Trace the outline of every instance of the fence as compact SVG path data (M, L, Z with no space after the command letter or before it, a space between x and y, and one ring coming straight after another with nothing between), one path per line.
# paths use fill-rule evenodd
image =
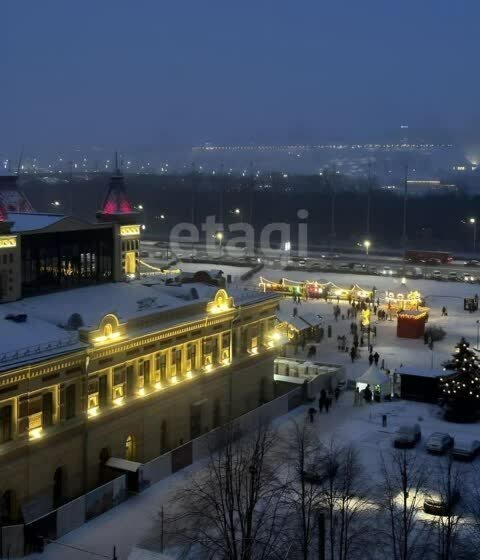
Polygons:
M1 548L2 558L20 557L25 553L43 551L44 541L55 540L114 507L127 499L127 486L126 475L121 476L62 506L30 521L24 525L1 527ZM226 428L220 427L189 442L144 464L142 468L146 487L156 483L202 459L209 455L212 442L217 436L221 437ZM303 389L299 387L235 419L233 423L233 430L245 434L259 425L286 414L302 402Z
M144 478L149 484L153 484L190 465L208 456L213 442L217 437L220 439L225 428L220 427L195 439L190 442L144 464L143 468ZM276 418L285 414L302 403L302 388L299 387L235 419L233 423L233 430L245 433L263 423L272 421Z
M89 520L105 512L127 499L126 475L121 476L54 510L21 526L3 527L2 532L2 557L7 557L7 546L11 545L11 550L17 550L16 558L21 556L24 549L26 553L42 551L44 542L58 539L73 530L79 527ZM17 528L22 526L22 532ZM9 556L14 557L11 551ZM3 536L4 530L7 537Z

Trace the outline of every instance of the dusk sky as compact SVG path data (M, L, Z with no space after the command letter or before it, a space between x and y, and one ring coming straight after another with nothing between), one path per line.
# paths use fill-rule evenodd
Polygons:
M370 141L395 131L402 123L431 130L438 135L459 133L468 136L479 117L480 71L478 57L480 50L480 3L476 0L241 0L8 0L2 2L1 73L2 133L0 137L0 154L25 145L31 148L106 145L128 147L177 144L267 142Z

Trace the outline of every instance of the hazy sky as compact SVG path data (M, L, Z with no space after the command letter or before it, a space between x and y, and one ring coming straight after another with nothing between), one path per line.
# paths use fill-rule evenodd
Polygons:
M479 117L480 67L480 1L474 0L58 0L1 0L0 117L0 152L15 146L110 145L126 147L172 144L308 141L335 139L369 140L398 128L401 123L443 131L470 130Z

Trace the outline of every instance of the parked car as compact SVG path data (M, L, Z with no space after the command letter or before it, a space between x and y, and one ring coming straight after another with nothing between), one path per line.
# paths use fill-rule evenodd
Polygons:
M429 514L441 516L449 515L455 505L460 500L460 492L456 489L452 491L450 496L443 495L439 493L432 493L426 496L424 500L424 511Z
M381 274L389 276L393 275L393 269L389 266L384 266L381 270Z
M358 263L353 263L352 267L353 271L358 271L362 272L365 271L366 266Z
M452 271L448 273L448 279L451 281L457 281L458 279L458 277L457 272L453 271Z
M433 278L436 279L442 279L442 274L440 270L434 270L432 274Z
M412 268L407 268L406 272L406 276L410 278L422 278L423 276L422 269L419 267L414 267Z
M417 442L421 440L421 430L419 425L417 423L409 425L404 425L400 426L396 432L393 443L395 448L411 448L415 446Z
M465 266L478 266L480 265L480 261L476 260L469 260L464 263Z
M436 432L436 433L431 434L427 441L426 448L428 452L433 453L440 454L444 453L452 447L454 443L454 439L447 433Z
M474 459L480 451L480 441L472 439L468 440L462 440L456 441L452 449L451 454L454 459L461 460L470 461Z
M350 268L349 264L345 263L341 263L339 266L339 268L341 271L350 270Z
M464 282L471 283L475 282L475 278L473 275L466 273L464 273L462 278Z

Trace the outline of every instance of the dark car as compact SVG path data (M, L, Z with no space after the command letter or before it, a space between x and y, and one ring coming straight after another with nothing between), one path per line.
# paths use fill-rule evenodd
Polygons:
M426 496L424 500L424 511L429 514L440 516L450 515L454 507L460 498L460 494L457 490L452 491L450 496L444 496L438 493L433 493Z
M454 440L449 434L445 433L436 432L436 433L431 434L427 441L426 448L429 453L438 454L443 454L453 446Z
M404 425L399 427L395 434L393 443L395 448L413 448L416 444L421 438L421 430L419 424L412 424L410 425Z

